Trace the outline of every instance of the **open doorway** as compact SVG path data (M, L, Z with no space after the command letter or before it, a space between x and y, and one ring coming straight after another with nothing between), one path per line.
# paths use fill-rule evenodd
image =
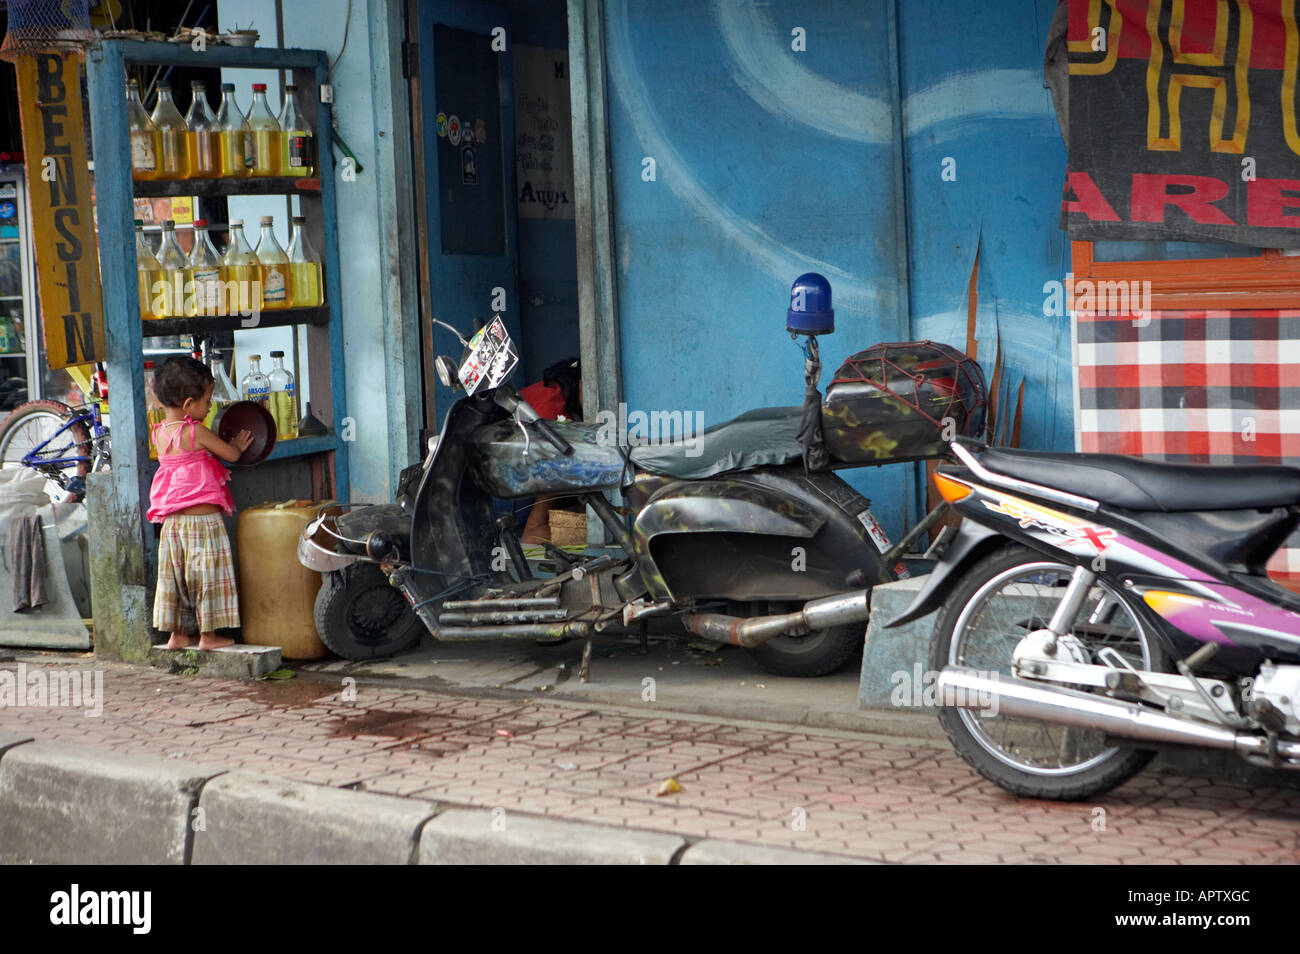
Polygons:
M451 334L431 324L434 317L466 332L499 312L520 349L520 365L513 380L517 388L539 381L548 365L579 355L580 347L566 0L500 0L495 4L434 0L408 0L406 63L411 92L419 254L424 437L437 431L453 397L432 373L435 354L460 355L460 345Z

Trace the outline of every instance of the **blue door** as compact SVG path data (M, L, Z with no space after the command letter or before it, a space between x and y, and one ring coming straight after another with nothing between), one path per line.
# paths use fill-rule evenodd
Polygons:
M522 341L517 298L517 235L515 193L513 74L511 62L512 37L507 15L493 4L426 0L418 4L416 52L423 161L425 184L425 252L428 258L430 311L433 318L452 324L468 338L477 325L499 313L517 344ZM460 357L462 347L451 331L432 326L432 353ZM455 396L439 383L435 388L435 408L425 418L439 428Z

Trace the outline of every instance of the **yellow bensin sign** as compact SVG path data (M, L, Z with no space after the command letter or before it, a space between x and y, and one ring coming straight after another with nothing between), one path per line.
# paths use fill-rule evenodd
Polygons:
M43 328L49 366L56 369L105 358L105 347L96 246L91 212L78 53L20 55L15 57L24 147L27 169Z

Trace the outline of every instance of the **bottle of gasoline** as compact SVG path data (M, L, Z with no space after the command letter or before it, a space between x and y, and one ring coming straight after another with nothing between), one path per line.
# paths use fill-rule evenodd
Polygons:
M277 350L269 353L273 361L273 368L268 377L270 385L271 410L277 426L277 437L280 441L298 437L298 417L294 377L283 365L284 352Z

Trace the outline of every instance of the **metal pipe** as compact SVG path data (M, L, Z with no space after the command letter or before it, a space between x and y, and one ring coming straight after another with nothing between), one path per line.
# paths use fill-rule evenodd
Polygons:
M962 445L962 438L957 438L950 442L950 447L959 460L979 478L994 485L1044 498L1060 503L1093 512L1097 511L1100 505L1097 501L1022 480L994 473L982 465L967 448Z
M869 589L852 593L835 595L811 601L800 611L794 613L745 618L713 613L690 613L683 617L684 626L694 634L710 640L751 648L758 646L779 635L799 635L843 624L865 621L869 614Z
M475 626L439 627L437 637L441 640L469 640L503 638L519 638L526 639L586 636L591 633L591 624L587 622L564 622L555 624L545 624L541 623L497 626Z
M1235 732L1228 728L1172 716L1138 704L1009 677L990 678L970 669L949 666L940 673L937 684L940 705L994 711L999 715L1006 715L1100 731L1112 736L1158 743L1188 745L1231 750L1243 757L1269 756L1269 742L1265 737ZM1285 742L1278 745L1278 755L1285 760L1300 760L1300 743Z
M441 605L444 611L462 611L512 609L553 609L559 606L559 595L548 597L527 597L511 598L505 597L464 600L448 600Z
M565 620L568 612L561 608L540 610L527 610L501 609L460 612L444 612L439 615L439 627L451 625L470 625L556 622Z
M946 501L942 501L936 506L889 551L883 556L882 561L887 568L891 568L907 553L914 542L931 528L943 515L949 506Z

